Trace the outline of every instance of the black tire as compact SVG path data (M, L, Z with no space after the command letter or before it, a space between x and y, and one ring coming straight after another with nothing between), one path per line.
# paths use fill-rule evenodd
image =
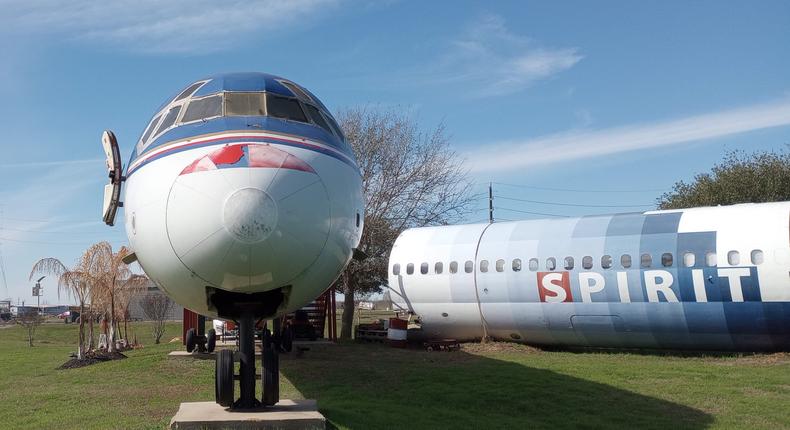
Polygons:
M227 407L231 406L234 401L234 367L233 352L230 350L224 349L219 351L216 358L215 375L215 396L216 402L222 406Z
M291 352L293 347L293 343L294 335L292 328L288 326L284 328L281 337L282 341L281 345L284 352Z
M207 336L207 352L211 353L215 350L216 342L216 332L214 329L210 329L207 333L206 338Z
M264 348L262 352L262 371L261 375L263 392L263 399L262 403L266 406L270 406L276 404L279 400L279 358L277 348L270 342L268 348Z
M194 351L196 346L196 333L194 328L191 328L187 331L186 336L186 348L187 352L191 352L190 353Z

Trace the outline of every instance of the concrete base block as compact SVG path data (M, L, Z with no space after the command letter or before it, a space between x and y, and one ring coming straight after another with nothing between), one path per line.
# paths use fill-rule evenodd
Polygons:
M292 400L284 399L272 407L255 410L232 411L213 402L196 402L182 403L176 415L172 418L169 428L175 430L190 430L194 429L209 430L217 429L272 430L299 430L303 429L318 430L325 430L325 417L317 411L317 404L315 400Z

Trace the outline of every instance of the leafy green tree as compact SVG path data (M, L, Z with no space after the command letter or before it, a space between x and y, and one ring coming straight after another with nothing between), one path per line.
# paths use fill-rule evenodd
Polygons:
M680 181L675 183L672 191L665 193L657 199L659 209L675 209L704 206L729 205L738 203L784 201L790 200L790 153L786 146L782 152L759 151L752 153L736 150L727 152L720 163L714 165L710 172L697 174L691 182Z

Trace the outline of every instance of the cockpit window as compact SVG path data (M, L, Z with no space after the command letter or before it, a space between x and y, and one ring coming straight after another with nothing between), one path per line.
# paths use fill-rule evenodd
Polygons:
M268 115L279 118L302 122L307 122L307 119L298 101L295 99L268 94L267 99L267 107Z
M222 96L218 94L213 96L207 97L200 99L194 99L189 103L183 116L181 122L184 123L213 117L220 116L222 112Z
M159 134L174 124L179 113L181 109L181 105L177 105L170 109L164 118L161 124L157 130L156 134Z
M312 102L313 100L304 90L297 85L293 83L285 81L280 81L281 84L285 86L297 97L303 100Z
M174 101L178 101L190 96L196 92L198 88L200 88L204 83L205 85L206 81L200 81L202 82L197 82L191 85L187 88L174 99Z
M344 138L344 136L338 125L332 117L331 115L325 115L325 117L327 121L335 132L335 133L342 141Z
M157 115L151 122L148 127L145 131L141 139L141 144L145 146L145 144L155 128L158 123L160 119L161 115Z
M318 109L314 106L309 104L305 104L306 110L309 115L311 120L317 125L325 129L328 133L332 134L332 131L329 125L323 117Z
M229 92L225 94L225 112L226 116L262 116L266 115L265 97L263 93L253 93Z

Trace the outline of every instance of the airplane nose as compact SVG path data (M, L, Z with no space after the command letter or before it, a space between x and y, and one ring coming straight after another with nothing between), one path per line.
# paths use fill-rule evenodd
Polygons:
M269 290L285 286L314 262L322 251L329 233L329 200L322 180L308 164L288 153L272 146L251 144L224 147L194 161L173 182L167 204L167 232L174 252L195 277L203 279L207 285L238 292Z

